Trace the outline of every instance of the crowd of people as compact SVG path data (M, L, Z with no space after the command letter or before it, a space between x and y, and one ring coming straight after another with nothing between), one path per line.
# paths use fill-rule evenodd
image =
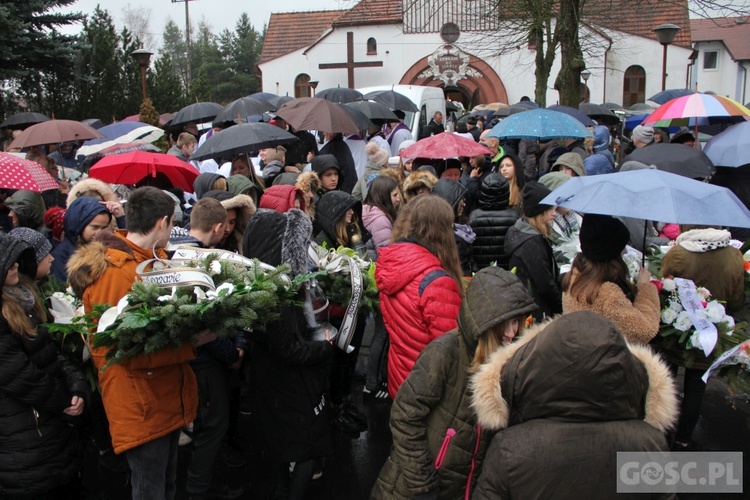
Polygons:
M229 158L223 166L213 160L192 163L198 174L191 194L153 177L136 186L115 186L84 176L76 182L61 177L58 167L64 160L77 169L73 145L28 150L25 158L41 163L61 184L54 192L2 191L0 360L0 496L7 498L74 498L79 493L83 451L93 439L101 460L128 467L133 498L175 498L178 445L193 441L185 488L190 498L240 498L244 490L215 482L214 467L235 436L239 411L252 415L255 446L272 465L275 498L304 499L335 449L334 432L358 435L371 425L353 392L357 361L365 362L364 404L391 400L392 450L372 489L372 498L485 499L569 496L596 498L615 495L615 450L656 451L697 449L692 437L705 389L699 370L685 369L682 401L676 389L677 366L666 362L647 345L658 333L660 309L657 290L644 267L633 277L622 256L627 248L677 240L664 259L663 274L690 278L736 311L745 304L742 254L728 243L733 234L721 228L685 227L574 212L542 201L571 177L609 173L618 169L609 127L595 126L591 140L499 141L481 117L466 120L457 132L488 147L490 154L434 161L398 156L415 141L401 120L354 136L324 133L322 145L314 133L292 129L278 116L272 123L294 133L299 141ZM374 263L381 308L368 317L360 312L348 352L314 336L302 307L289 302L265 332L241 331L233 338L221 338L209 329L193 332L192 343L147 353L107 366L106 349L84 341L84 357L70 357L44 325L51 321L42 291L50 281L70 286L88 314L99 304L117 305L154 258L166 260L178 245L233 252L272 265L289 264L291 277L313 271L309 247L349 247ZM192 124L172 133L169 153L188 162L199 144L228 125L218 123L203 137ZM632 147L647 147L654 142L655 129L638 125L632 133ZM327 318L335 329L341 326L344 307L330 304ZM443 115L437 112L423 133L443 133ZM367 324L374 333L367 357L358 356ZM93 388L83 374L91 364L98 379ZM576 484L570 477L595 478Z

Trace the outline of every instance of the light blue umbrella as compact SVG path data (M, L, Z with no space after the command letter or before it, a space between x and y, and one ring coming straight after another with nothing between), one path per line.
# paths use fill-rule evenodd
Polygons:
M575 177L559 187L542 200L541 204L561 206L582 213L591 213L683 224L712 225L750 228L750 212L738 198L726 188L712 185L667 172L651 169L641 170L591 176Z
M502 139L537 139L541 141L545 141L557 138L569 138L573 139L593 137L592 133L577 120L563 113L546 109L534 109L514 114L504 119L492 128L489 137L494 137Z
M711 160L715 166L730 167L738 167L743 165L750 164L750 122L744 122L731 127L710 139L704 148L704 152Z

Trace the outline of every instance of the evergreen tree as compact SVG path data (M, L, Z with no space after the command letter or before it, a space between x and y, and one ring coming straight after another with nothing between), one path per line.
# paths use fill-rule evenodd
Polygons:
M185 88L187 80L187 52L184 32L181 31L174 21L170 19L165 26L163 35L162 46L159 53L163 55L169 55L173 73L178 76L181 81L182 87Z
M205 66L201 66L197 74L197 78L194 78L191 88L190 102L200 102L211 101L211 87L209 81L207 70Z
M149 95L153 102L155 107L163 112L175 112L185 105L184 87L180 77L175 73L172 58L169 53L164 53L154 62L154 71L148 73L149 89Z

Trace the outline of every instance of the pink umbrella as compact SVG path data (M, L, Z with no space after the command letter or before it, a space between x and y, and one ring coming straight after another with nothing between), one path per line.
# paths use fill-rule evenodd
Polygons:
M40 192L52 189L58 189L59 185L51 175L38 163L20 158L12 154L0 152L0 188L26 190Z
M160 173L167 177L173 186L181 188L187 192L193 192L193 183L199 174L198 170L191 165L171 155L141 151L134 151L128 153L106 156L95 164L89 171L89 176L113 184L136 184L148 176L155 178Z
M462 156L467 157L489 154L492 153L487 147L472 140L450 132L444 132L420 140L399 153L402 158L417 158L440 159L454 158Z

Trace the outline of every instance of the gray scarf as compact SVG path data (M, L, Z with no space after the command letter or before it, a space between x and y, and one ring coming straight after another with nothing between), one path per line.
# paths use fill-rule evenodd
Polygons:
M20 304L26 314L30 314L33 310L35 302L34 295L30 289L22 285L17 285L15 286L5 286L4 291Z

